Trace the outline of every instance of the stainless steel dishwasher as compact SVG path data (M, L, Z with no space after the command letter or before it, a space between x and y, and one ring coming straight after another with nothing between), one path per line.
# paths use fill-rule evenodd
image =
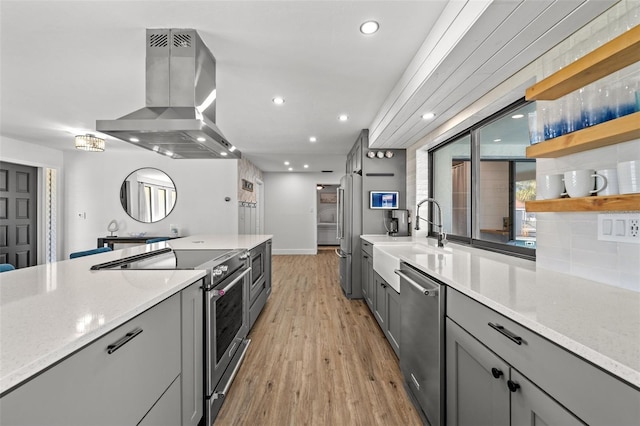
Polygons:
M394 271L400 276L400 294L402 310L400 340L400 364L406 386L414 403L431 426L438 426L444 423L445 404L444 383L445 378L444 337L445 290L444 286L408 264L402 262L399 270Z

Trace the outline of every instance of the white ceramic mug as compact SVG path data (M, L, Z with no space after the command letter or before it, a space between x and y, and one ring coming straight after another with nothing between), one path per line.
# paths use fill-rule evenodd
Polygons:
M553 199L560 198L564 191L563 174L553 174L551 175L545 175L539 176L537 186L537 192L541 199Z
M617 166L619 190L620 194L640 193L640 160L632 160L632 161L619 162Z
M617 169L612 168L610 169L602 169L596 170L596 174L604 176L607 180L607 184L605 188L597 192L597 196L606 196L618 194L619 190L617 174Z
M596 173L592 170L574 170L564 173L564 181L566 192L561 195L568 195L572 198L581 197L585 197L603 190L607 185L607 178ZM601 178L602 182L601 186L595 189L594 188L596 182L596 178Z

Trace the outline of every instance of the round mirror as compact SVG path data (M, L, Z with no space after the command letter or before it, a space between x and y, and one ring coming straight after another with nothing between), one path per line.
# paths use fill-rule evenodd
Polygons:
M170 214L174 207L176 202L176 191L174 183L168 175L160 170L152 168L142 168L131 173L123 182L120 191L120 199L122 206L129 216L134 219L141 222L148 223L158 222Z

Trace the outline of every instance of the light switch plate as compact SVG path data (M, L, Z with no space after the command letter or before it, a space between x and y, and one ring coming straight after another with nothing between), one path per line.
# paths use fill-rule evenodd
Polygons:
M640 213L618 213L614 214L598 214L598 240L605 241L623 242L640 244Z

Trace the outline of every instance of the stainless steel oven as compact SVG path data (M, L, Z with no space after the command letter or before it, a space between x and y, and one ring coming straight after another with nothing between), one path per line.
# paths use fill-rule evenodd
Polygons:
M140 270L167 269L204 269L206 273L203 286L204 334L203 339L204 355L204 400L205 424L209 426L214 422L230 386L246 353L250 340L246 339L249 328L248 302L251 284L250 254L245 250L188 250L174 251L168 248L158 250L92 266L93 270L113 270L117 269Z
M237 255L212 270L211 274L213 278L211 286L205 290L205 346L205 424L209 426L213 423L223 403L224 399L246 353L250 342L246 337L249 329L248 320L247 301L249 296L250 278L249 256L247 252Z

